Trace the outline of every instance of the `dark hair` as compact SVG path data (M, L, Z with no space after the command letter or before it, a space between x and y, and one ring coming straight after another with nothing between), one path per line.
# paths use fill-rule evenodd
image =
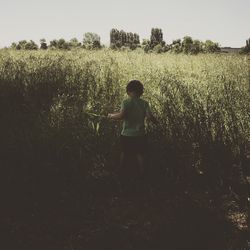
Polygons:
M138 96L141 96L143 93L143 84L138 80L131 80L127 85L126 89L127 93L130 92L136 92L134 93Z

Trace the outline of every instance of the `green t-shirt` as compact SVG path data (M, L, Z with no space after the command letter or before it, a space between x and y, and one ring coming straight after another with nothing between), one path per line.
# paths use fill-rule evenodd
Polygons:
M123 126L122 130L121 135L128 136L144 136L145 134L145 128L144 121L147 113L150 113L150 108L148 102L140 98L136 97L129 97L129 98L123 101L121 105L121 111L125 112L125 117L123 122Z

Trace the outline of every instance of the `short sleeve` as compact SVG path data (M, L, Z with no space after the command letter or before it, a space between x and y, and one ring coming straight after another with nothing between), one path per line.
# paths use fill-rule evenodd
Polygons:
M123 112L127 111L127 102L124 100L123 102L122 100L121 107L120 111Z

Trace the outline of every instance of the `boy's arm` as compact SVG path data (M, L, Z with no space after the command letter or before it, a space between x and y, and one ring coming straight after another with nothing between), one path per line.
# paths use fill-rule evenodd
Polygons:
M116 120L123 120L125 117L125 113L122 109L122 111L116 113L110 114L112 113L108 114L108 118Z
M127 109L127 105L126 101L123 101L121 105L121 107L120 112L108 114L108 118L116 120L123 120L125 118L125 114Z

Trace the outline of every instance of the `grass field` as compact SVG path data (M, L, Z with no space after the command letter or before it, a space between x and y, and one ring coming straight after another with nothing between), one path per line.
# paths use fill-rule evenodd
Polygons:
M149 101L159 122L157 126L147 123L147 130L150 146L149 166L148 170L151 184L150 190L160 197L156 202L160 202L165 189L172 198L173 204L183 204L193 216L192 208L197 198L202 205L194 209L210 206L212 211L220 211L221 206L225 207L225 195L229 209L223 210L224 215L230 212L232 202L237 195L237 213L246 216L246 189L245 176L249 175L250 113L250 57L237 55L205 54L195 56L167 54L146 54L138 52L120 52L108 50L93 51L81 50L63 52L59 51L22 51L0 50L0 97L1 175L1 184L9 188L7 197L16 197L10 203L6 202L6 211L11 207L20 207L20 211L36 214L43 213L36 206L49 208L44 204L52 203L55 209L59 209L61 198L67 201L61 206L72 208L76 214L84 207L83 195L101 213L97 198L90 198L89 193L96 197L112 189L111 194L105 196L110 202L118 195L113 192L116 187L117 169L119 154L119 136L122 123L109 121L104 117L110 112L119 110L121 101L126 98L125 87L129 80L137 79L144 83L145 91L143 98ZM245 244L236 237L230 236L232 240L219 249L244 249ZM141 240L152 233L142 221L136 224L135 236L140 231ZM123 208L130 209L128 199L119 198L114 212L118 216ZM208 190L208 196L215 202L209 203L200 190ZM164 241L164 236L157 236L151 242ZM108 223L124 223L118 220L114 222L109 213ZM101 199L100 203L106 210L111 208ZM149 218L155 226L160 217ZM164 229L155 229L157 235L161 235L160 230L169 230L166 225ZM129 216L122 214L122 219L129 223ZM153 202L153 198L145 198L142 202ZM169 183L173 183L173 192L169 190ZM26 200L28 208L18 198ZM103 224L99 221L91 225L99 226ZM140 205L135 202L138 215ZM153 212L155 205L148 205ZM85 230L78 228L75 224L74 230ZM88 230L87 237L93 237ZM163 216L163 206L159 213ZM86 194L81 193L84 186ZM223 196L222 203L217 201ZM244 234L247 228L243 224ZM235 243L239 248L232 248ZM183 227L179 221L176 225ZM70 248L70 240L66 244ZM211 227L216 227L216 221Z
M96 116L89 116L87 112L104 115L115 110L119 110L122 99L126 98L125 87L128 81L132 79L139 79L145 84L144 98L149 101L160 123L157 127L148 126L148 132L154 143L166 147L170 145L182 151L191 150L198 147L203 159L210 158L208 148L218 147L222 150L226 150L234 159L241 157L245 154L246 146L250 138L249 73L249 58L243 56L229 55L204 55L194 56L163 54L165 55L145 54L129 52L114 52L109 50L95 51L76 50L72 52L59 52L55 51L41 52L30 52L2 51L0 55L1 89L1 112L3 119L1 132L8 138L4 147L19 147L21 142L23 150L30 152L24 145L32 147L35 142L38 146L53 147L50 152L56 153L64 145L74 151L69 153L75 158L77 153L81 150L82 157L92 158L89 155L98 153L102 154L115 143L120 130L120 124L101 119Z

